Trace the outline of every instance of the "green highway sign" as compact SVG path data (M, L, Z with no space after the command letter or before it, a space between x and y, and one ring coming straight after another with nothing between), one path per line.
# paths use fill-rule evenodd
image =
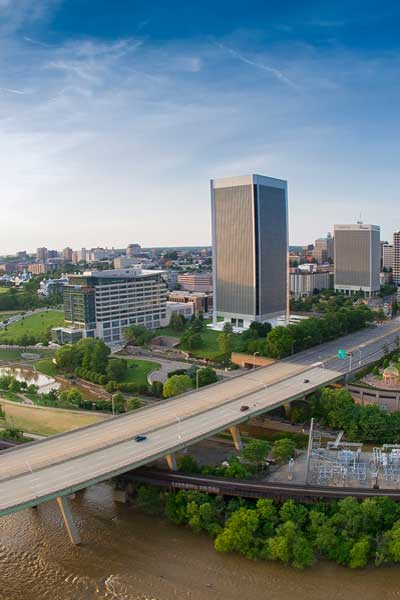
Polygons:
M347 358L347 351L344 349L339 349L337 354L338 358L343 359Z

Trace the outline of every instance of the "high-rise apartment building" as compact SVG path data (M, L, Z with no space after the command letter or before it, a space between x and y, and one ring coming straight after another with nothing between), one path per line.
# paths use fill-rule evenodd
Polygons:
M63 259L67 262L72 262L73 254L73 250L69 247L65 247L67 248L64 248L62 253L63 255Z
M48 255L48 249L45 247L39 247L41 248L37 248L36 255L36 257L38 261L44 261L47 259Z
M362 291L368 296L372 296L380 291L380 230L379 226L358 223L346 225L335 225L334 229L335 249L334 267L335 277L335 290L342 292L349 295Z
M312 256L316 260L318 264L324 264L329 260L333 260L334 256L334 240L331 234L332 233L328 233L326 238L320 238L315 241L314 248L312 251Z
M127 247L126 252L126 256L129 258L133 258L139 255L141 251L141 246L138 244L129 244Z
M134 324L143 325L150 329L167 325L166 315L167 288L163 278L164 271L153 271L135 268L98 271L86 271L81 275L69 275L69 283L63 289L65 321L72 327L71 334L78 329L83 337L96 337L104 339L105 343L120 342L123 338L123 332L130 325ZM55 331L55 339L59 338Z
M400 286L400 231L394 233L393 238L393 281L396 285Z
M258 175L248 175L239 177L211 180L212 233L213 243L213 282L214 304L214 326L217 326L217 316L231 322L234 327L245 328L253 321L263 321L274 320L287 312L288 300L288 235L287 212L287 181Z
M382 246L382 268L387 269L392 269L393 267L393 245L386 243Z

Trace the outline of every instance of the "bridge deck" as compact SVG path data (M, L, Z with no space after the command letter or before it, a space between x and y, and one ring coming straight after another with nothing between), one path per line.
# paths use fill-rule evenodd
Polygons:
M172 400L75 431L6 451L0 455L0 516L64 495L146 464L169 453L186 447L209 436L302 396L341 378L343 373L321 368L308 368L300 364L279 363L250 373L240 377L186 394ZM132 437L139 433L147 433L148 439L141 443L135 442ZM243 404L249 405L249 410L244 413L239 410Z

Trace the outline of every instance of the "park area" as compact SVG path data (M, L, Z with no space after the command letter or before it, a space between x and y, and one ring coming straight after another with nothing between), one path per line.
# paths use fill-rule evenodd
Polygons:
M127 371L122 383L134 383L140 386L144 386L148 384L147 380L148 374L160 368L160 364L153 361L141 360L127 359Z
M25 317L0 331L0 343L4 343L4 341L19 340L24 336L33 337L38 340L47 336L51 328L61 326L64 324L64 315L63 311L57 310L47 310L49 311L38 312L30 316Z
M88 411L78 411L36 406L27 406L1 399L0 403L5 414L7 426L27 432L45 436L53 435L86 426L103 420L108 417L97 413L95 414Z
M182 342L176 347L180 350L189 351L191 356L212 361L220 359L221 353L218 343L218 339L221 333L220 331L216 331L206 327L201 331L201 346L199 343L199 347L188 349L186 345ZM178 331L171 326L157 329L155 334L158 336L168 336L178 338L182 340L189 327L188 323L183 331ZM233 352L238 349L240 338L240 334L233 334Z

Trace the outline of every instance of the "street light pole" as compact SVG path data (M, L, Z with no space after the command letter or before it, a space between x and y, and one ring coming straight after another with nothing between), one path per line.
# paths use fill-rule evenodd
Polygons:
M115 407L114 400L114 396L111 392L110 397L111 395L112 411L112 416L115 416Z

